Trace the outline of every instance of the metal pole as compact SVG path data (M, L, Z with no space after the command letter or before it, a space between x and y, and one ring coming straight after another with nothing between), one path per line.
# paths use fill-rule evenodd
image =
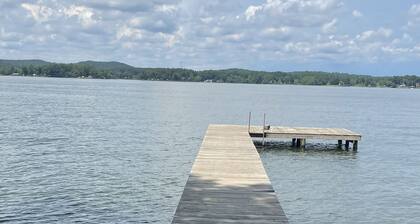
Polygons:
M264 113L263 126L265 129L266 118L266 114Z
M262 144L264 147L265 143L265 126L266 114L264 113L263 123L262 132L263 137L262 140Z
M251 112L249 112L248 126L248 133L250 133L250 129L251 117Z

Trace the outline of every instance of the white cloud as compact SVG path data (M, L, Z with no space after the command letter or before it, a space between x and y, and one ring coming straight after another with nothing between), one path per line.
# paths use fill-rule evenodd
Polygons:
M50 8L45 6L36 4L23 3L22 2L21 7L30 12L30 13L34 20L35 20L38 22L44 22L48 20L53 14L53 9Z
M244 36L244 34L242 33L235 33L233 34L224 35L222 38L222 39L228 41L240 41Z
M136 65L147 66L179 66L181 60L186 67L201 68L259 66L263 69L268 60L275 66L290 65L303 62L320 64L327 63L342 63L389 60L397 58L418 59L420 51L420 45L416 45L420 39L420 4L415 4L403 11L386 11L390 16L403 13L407 15L407 24L386 24L379 20L375 21L363 20L363 26L353 26L355 18L361 18L370 14L368 7L355 9L343 3L352 0L253 0L235 1L217 0L207 1L185 0L141 0L137 1L119 0L104 1L100 0L21 0L0 2L0 57L8 57L11 48L16 56L41 57L64 61L89 59L120 60ZM400 25L406 25L405 29L400 29ZM391 1L383 4L395 4Z
M311 52L312 48L311 49L311 44L307 42L290 42L286 44L284 48L286 52L292 53L296 53L300 54L302 53L307 54Z
M124 39L138 40L142 39L143 35L141 30L135 28L129 27L126 25L125 25L118 29L118 30L116 34L116 38L119 40Z
M177 43L181 42L185 36L184 35L184 31L182 27L181 27L173 34L163 34L165 39L166 40L165 45L170 48L174 46Z
M389 53L394 55L401 54L411 53L414 52L414 49L410 48L401 48L388 46L385 46L381 47L381 48L384 53Z
M414 43L414 39L409 34L405 33L401 36L403 37L394 38L392 41L393 46L394 45L403 46L410 46Z
M132 26L139 26L141 24L142 20L142 19L138 17L134 17L133 19L132 17L129 21L129 24Z
M413 5L412 5L409 11L410 16L411 15L416 15L414 16L420 15L420 4L415 4Z
M322 30L324 33L328 33L335 32L336 28L337 20L335 17L334 19L327 23L326 23L322 26Z
M88 27L96 23L96 21L93 17L94 15L93 10L84 6L76 5L71 5L63 10L64 14L69 17L77 17L79 21L83 26Z
M264 11L273 14L281 14L289 12L321 12L326 11L333 8L337 6L337 2L334 0L268 0L260 6L250 6L246 11L250 12L254 17L257 11Z
M251 19L256 15L257 11L261 11L263 8L263 6L254 6L252 5L248 7L245 12L246 20L250 20Z
M365 31L358 35L357 36L356 38L359 40L364 41L375 39L389 38L393 33L393 29L383 28L382 27L376 30L371 30Z
M417 35L420 35L419 31L418 31L420 27L420 4L415 4L411 6L408 12L408 20L406 26L404 26L404 29L409 32L412 33L417 33Z
M205 18L200 18L201 22L208 24L214 21L214 18L212 17L203 17Z
M262 30L262 34L268 36L282 36L290 34L292 28L284 26L282 27L269 27Z
M363 15L360 11L356 10L353 10L352 15L357 18L363 17Z
M265 0L267 1L259 5L251 5L245 10L244 15L247 21L258 21L262 23L276 23L280 22L282 25L295 26L320 26L331 20L331 17L334 11L342 6L339 1L333 0Z
M15 40L19 38L19 35L15 33L11 33L7 32L6 31L3 27L1 28L0 29L0 40L4 41L8 41Z
M155 0L128 0L130 1L124 0L82 0L81 2L90 7L93 8L104 11L118 11L126 13L137 12L146 12L152 9L156 5L168 3L172 2L173 1Z
M172 13L178 10L177 6L176 5L172 5L165 4L161 5L157 5L155 8L155 9L157 12Z

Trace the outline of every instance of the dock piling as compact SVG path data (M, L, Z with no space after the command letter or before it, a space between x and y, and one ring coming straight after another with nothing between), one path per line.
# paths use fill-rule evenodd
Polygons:
M306 139L298 138L297 141L297 147L302 148L304 148L306 143Z
M345 150L349 150L350 142L351 141L347 140L345 142Z
M357 152L358 148L358 141L353 141L353 151Z
M343 141L342 140L338 140L338 146L337 146L340 150L342 147L342 143Z

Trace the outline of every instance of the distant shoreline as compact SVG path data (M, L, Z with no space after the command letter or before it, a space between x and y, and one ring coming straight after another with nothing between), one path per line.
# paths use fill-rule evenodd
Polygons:
M205 82L193 81L184 81L162 80L151 80L131 79L111 78L107 79L97 78L91 78L69 77L60 77L38 76L30 76L18 75L20 76L14 75L6 75L0 74L0 77L11 77L30 78L39 79L37 78L56 79L65 79L88 80L106 80L113 81L111 80L128 81L135 81L158 82L163 82L186 83L199 83L206 84L208 83ZM281 84L259 83L261 84L253 83L246 83L230 82L232 83L224 82L213 82L208 84L223 84L244 85L258 85L281 86L306 86L311 87L309 86L318 87L325 87L348 88L371 88L375 89L375 88L379 89L383 88L390 89L416 89L420 90L420 88L398 87L374 86L350 86L328 85L316 85L294 84Z
M0 60L0 74L6 74L6 76L54 77L59 78L110 79L160 81L194 82L215 83L265 84L288 85L332 86L347 87L379 87L402 88L420 88L420 77L412 75L400 76L376 76L314 71L286 72L274 72L256 71L240 69L205 70L199 71L181 68L138 68L118 62L105 62L87 61L69 64L53 63L40 60Z

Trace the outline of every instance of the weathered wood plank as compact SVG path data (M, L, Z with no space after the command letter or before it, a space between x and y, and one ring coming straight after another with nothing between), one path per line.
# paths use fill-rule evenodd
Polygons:
M222 125L210 125L205 136L201 147L193 166L176 211L172 223L288 223L286 216L283 211L261 161L258 153L250 137L246 126Z

